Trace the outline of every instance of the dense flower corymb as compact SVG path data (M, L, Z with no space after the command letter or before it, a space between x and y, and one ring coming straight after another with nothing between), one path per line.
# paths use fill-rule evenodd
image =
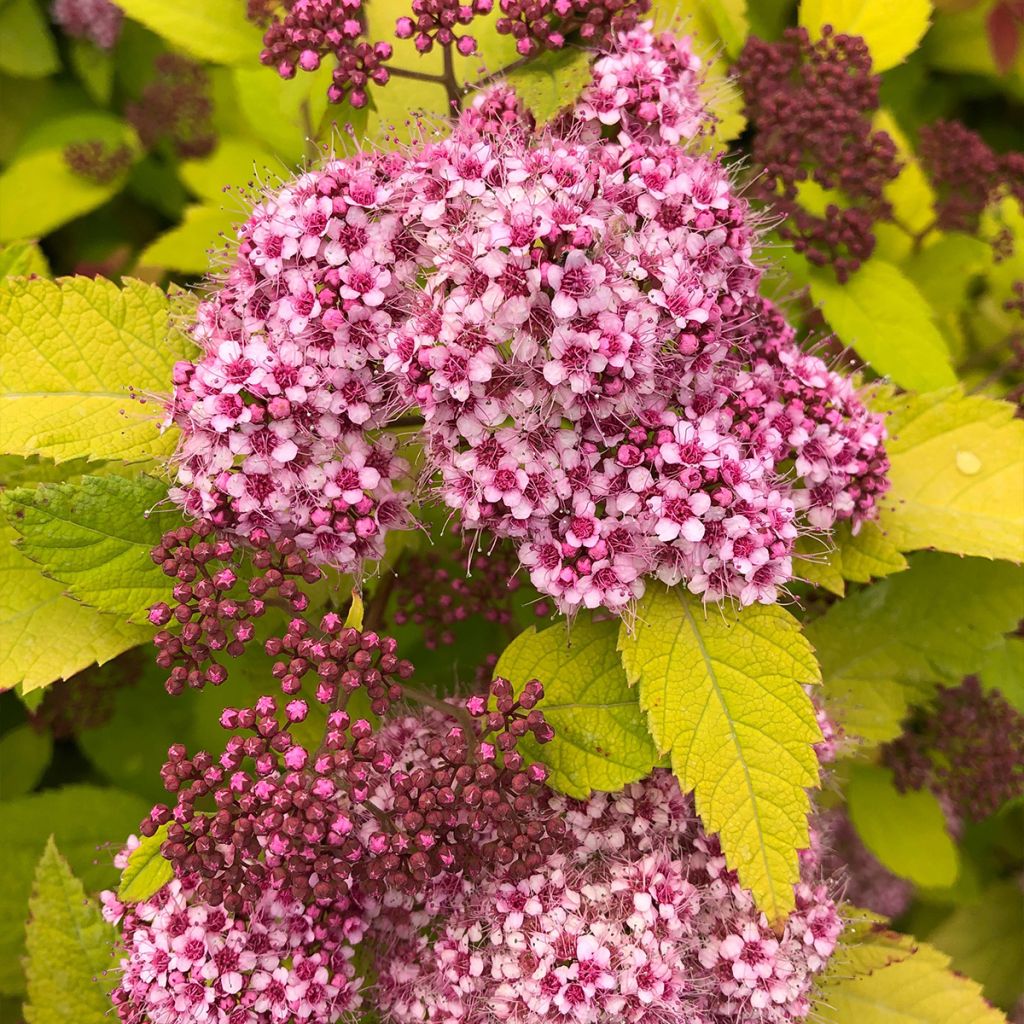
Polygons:
M241 229L238 254L225 280L200 310L194 333L206 352L198 363L180 365L171 417L182 429L175 499L222 530L292 538L316 560L349 569L380 555L385 531L409 523L389 423L414 406L422 412L429 492L458 513L463 529L511 540L535 587L566 612L601 606L619 613L656 577L714 599L771 602L792 576L791 549L801 525L828 530L837 519L864 520L886 486L882 420L863 409L850 383L798 349L784 320L758 298L754 222L721 163L672 144L699 132L703 117L696 91L697 64L687 43L643 28L621 34L575 114L555 131L530 138L515 102L502 89L483 95L447 138L403 153L367 153L328 164L269 195ZM622 107L613 110L605 93L611 80L622 81Z
M411 916L403 903L384 913L369 926L378 956L378 1002L391 1024L417 1021L473 1024L567 1022L586 1024L669 1021L690 1024L711 1020L749 1024L798 1021L807 1016L812 982L832 954L843 924L824 886L808 882L797 886L797 907L777 935L726 866L716 838L704 833L691 803L668 773L660 772L616 795L598 794L583 802L550 797L568 825L568 852L549 857L542 868L516 880L497 868L473 885L448 888L438 910Z

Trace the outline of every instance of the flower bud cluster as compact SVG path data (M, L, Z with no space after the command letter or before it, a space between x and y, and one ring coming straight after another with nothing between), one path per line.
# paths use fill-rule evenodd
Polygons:
M759 172L751 184L752 193L783 217L777 231L814 265L832 267L841 283L874 251L873 223L891 217L891 208L883 193L886 186L900 171L895 144L886 132L872 130L872 116L878 108L879 77L871 74L871 56L862 38L838 34L826 25L819 40L812 42L806 28L790 28L777 43L750 37L735 65L748 119L753 129L752 155ZM817 188L839 193L821 215L810 212L804 201L807 190Z
M366 925L357 903L345 895L307 907L273 884L263 890L248 914L240 915L202 901L195 875L174 879L144 902L125 906L112 891L102 893L103 917L119 927L124 940L120 976L111 996L119 1020L127 1024L195 1024L275 1024L289 1019L315 1024L333 1024L361 1006L360 985L351 957ZM133 838L115 863L123 869L129 853L139 842Z
M391 1024L414 1022L482 1024L510 1019L525 1024L571 1020L587 1024L652 1021L787 1024L809 1015L812 984L834 950L843 924L825 886L809 880L797 885L797 907L777 934L726 866L717 838L703 831L692 804L669 773L659 770L645 782L632 784L619 794L598 794L580 802L553 795L549 800L566 822L568 844L524 877L509 876L498 863L474 883L448 890L436 916L421 928L411 927L409 914L377 917L368 932L377 954L378 1004Z
M365 16L362 0L284 0L279 4L266 0L248 0L247 12L250 19L266 29L259 61L274 68L285 80L293 78L298 70L309 72L317 70L325 57L332 56L336 62L327 96L331 103L339 103L346 99L356 108L365 106L368 100L366 88L370 83L384 85L390 76L385 63L393 56L390 43L380 41L372 44L364 38Z
M63 148L63 156L66 164L73 173L97 185L107 185L113 182L130 168L133 161L132 149L126 144L109 145L102 140L96 139L71 143Z
M967 676L959 686L940 687L933 703L914 712L904 725L903 734L883 747L883 761L892 769L897 787L902 791L929 788L959 817L977 821L997 812L1005 803L1024 795L1024 717L997 691L984 691L977 677Z
M458 28L469 25L478 15L488 14L493 8L493 0L471 0L464 2L457 0L412 0L411 4L413 17L401 17L397 19L395 33L397 37L403 39L414 38L416 49L421 53L429 53L436 44L443 46L455 45L456 50L464 57L476 52L477 44L474 36L464 33L459 34Z
M154 60L155 77L143 90L138 101L126 104L125 115L148 150L166 142L180 159L193 159L209 155L217 142L212 122L213 106L209 74L201 64L177 54L161 53Z
M651 8L651 0L499 0L500 15L496 24L498 33L512 36L516 41L516 49L523 56L529 57L546 50L562 49L571 38L587 46L605 46L615 33L630 31Z
M165 788L175 796L175 806L156 805L141 827L145 836L169 826L162 850L180 877L195 875L201 899L236 912L253 905L268 884L286 890L302 902L342 898L354 887L364 894L417 893L440 875L470 872L487 861L531 866L547 847L548 822L531 811L547 775L542 765L528 765L518 747L525 737L544 744L554 735L536 706L544 692L535 680L516 698L505 679L492 682L489 700L479 696L414 719L404 715L380 727L343 709L358 690L363 692L376 718L393 718L397 702L413 694L403 684L412 675L412 664L397 657L395 640L344 626L338 616L329 612L315 631L305 619L293 618L284 634L265 643L286 700L263 696L250 708L224 709L220 725L232 735L219 758L203 750L189 757L182 745L172 746L162 772ZM313 702L300 695L305 676L315 679ZM200 810L212 799L215 812ZM315 743L302 742L312 731Z
M504 543L487 552L477 552L467 544L452 554L436 549L412 557L402 563L398 571L394 590L396 605L393 620L396 625L412 624L421 628L426 648L433 650L439 645L449 646L455 643L457 631L462 624L477 617L495 626L508 627L513 623L514 605L512 598L523 586L517 576L518 562L510 545ZM532 608L538 618L547 616L551 611L546 601L538 601Z
M104 50L111 50L119 38L123 20L123 10L110 0L53 0L49 10L53 21L70 37L87 40Z
M151 551L151 558L175 583L172 591L173 603L159 602L149 609L148 620L159 629L154 638L159 666L169 671L165 689L174 696L189 687L195 689L223 683L229 672L217 658L221 651L232 657L239 657L256 635L255 622L265 614L267 598L278 598L294 614L308 607L309 597L299 586L299 580L311 585L321 577L321 571L302 556L290 538L272 543L265 531L255 530L248 539L250 546L244 589L240 578L241 560L232 541L216 533L209 519L165 533L160 544Z

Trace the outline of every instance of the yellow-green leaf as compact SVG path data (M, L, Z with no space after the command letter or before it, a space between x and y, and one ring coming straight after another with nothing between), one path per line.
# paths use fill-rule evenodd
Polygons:
M909 563L875 521L868 521L854 534L848 522L839 524L829 542L810 534L799 537L795 550L794 568L798 577L842 597L845 592L845 581L865 582L904 570Z
M167 825L158 829L153 836L142 838L139 845L131 853L122 874L117 893L118 899L124 902L135 903L147 900L175 876L171 862L162 856L160 849L167 836Z
M863 37L871 51L873 70L879 73L903 62L917 47L928 28L932 12L932 4L927 0L800 0L799 23L808 30L812 37L819 37L824 25L831 25L836 32Z
M168 496L165 482L141 474L133 480L118 476L86 476L79 482L16 489L3 494L3 504L12 525L22 537L18 549L53 578L67 586L70 595L95 608L140 622L145 621L147 608L167 594L166 578L149 557L150 550L158 543L164 528L159 512L149 515Z
M797 850L807 846L808 788L818 785L818 764L812 745L820 739L813 706L803 686L820 678L813 652L794 617L777 605L753 606L738 612L730 607L707 607L683 590L654 587L641 600L633 633L623 623L618 644L629 681L639 685L640 703L658 749L670 753L672 767L685 790L694 790L698 813L709 830L719 832L725 858L771 920L780 920L794 907L793 885L798 879Z
M242 214L212 203L203 203L187 207L181 223L155 238L139 257L138 267L163 268L198 274L207 272L213 263L215 253L224 249L228 240L234 238L234 226L242 220Z
M979 668L989 653L1003 644L1003 635L1014 628L1024 606L1024 570L1006 563L923 552L911 557L910 569L872 585L831 606L826 613L806 626L807 636L816 649L823 674L825 695L829 708L850 734L868 742L883 742L899 734L908 706L928 698L938 683L953 683Z
M128 16L184 51L198 58L224 64L248 64L257 62L262 48L262 31L246 18L245 5L234 0L175 0L174 4L159 0L119 0L118 4ZM272 69L266 69L268 74L273 74Z
M545 699L538 705L555 731L555 738L546 745L531 744L529 755L552 768L552 785L571 796L584 798L593 790L614 791L649 774L659 758L649 737L635 691L630 689L616 647L616 626L614 622L593 623L581 616L568 630L563 623L538 632L532 627L521 634L505 649L493 673L509 680L518 693L529 680L537 678L545 687Z
M6 525L0 528L0 691L22 683L24 692L30 692L59 679L65 679L94 663L104 663L123 651L147 641L152 630L130 624L115 616L101 613L64 596L65 586L43 576L38 566L23 556L14 545L16 534Z
M851 767L845 791L848 813L862 841L884 866L895 874L928 888L948 887L954 884L959 872L959 859L957 849L947 830L945 817L936 797L928 790L900 793L894 785L891 772L882 766L856 763Z
M5 357L0 372L0 451L6 454L46 456L60 462L79 457L140 461L172 450L173 434L160 434L162 411L157 402L143 396L169 391L172 367L182 348L169 327L168 299L158 287L128 278L122 287L107 279L77 277L55 281L9 278L0 283L0 335L4 340Z
M882 499L881 524L901 551L932 547L960 554L1024 561L1024 421L1015 418L1011 404L980 396L967 396L956 387L925 395L898 395L874 405L892 410L888 421L891 491Z
M87 899L82 883L73 875L51 836L36 869L30 905L30 916L26 938L27 953L26 972L28 996L24 1011L26 1024L109 1024L111 1005L107 993L115 982L115 930L104 921L97 907Z
M533 114L539 127L546 125L559 113L574 102L590 80L590 52L572 47L568 47L562 50L545 53L509 74L507 80L525 105Z
M59 70L60 60L42 7L33 0L9 0L0 6L0 71L16 77L27 78L42 78ZM11 104L12 98L9 94L7 104Z
M932 318L931 308L910 280L893 265L876 257L867 261L843 284L839 284L830 268L813 268L810 274L810 293L841 341L851 347L880 374L888 376L902 387L923 390L939 388L955 383L950 353Z
M46 258L36 241L22 240L0 245L0 277L13 276L27 276L34 275L46 277L50 273Z
M949 958L924 942L903 945L889 933L881 932L883 948L871 957L873 937L871 932L862 931L856 940L860 946L859 960L868 964L868 969L851 972L840 949L831 968L820 985L813 1016L823 1024L1005 1024L1005 1016L985 1001L976 982L951 972Z

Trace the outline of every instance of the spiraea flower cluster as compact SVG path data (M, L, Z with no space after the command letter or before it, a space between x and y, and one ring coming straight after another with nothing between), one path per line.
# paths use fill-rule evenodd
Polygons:
M199 897L194 875L173 879L145 902L129 905L120 903L113 892L102 893L103 917L120 928L124 943L120 977L111 994L118 1019L126 1024L196 1024L273 1024L290 1019L314 1024L332 1024L360 1006L359 983L351 958L365 926L359 906L346 896L306 906L274 885L265 888L248 914L238 916L221 906L210 906ZM139 840L132 839L115 862L122 869Z
M126 144L111 145L101 140L96 139L68 144L64 149L63 156L66 164L73 173L97 185L108 185L124 174L131 166L133 159L132 149Z
M892 769L897 787L902 790L930 788L957 817L978 821L996 812L1002 805L1024 794L1024 716L997 691L984 690L976 676L969 676L958 686L940 687L933 703L914 712L904 725L903 735L883 747L883 760Z
M630 31L651 8L651 0L499 0L500 15L496 23L497 32L513 36L517 50L522 56L530 56L542 51L562 49L572 37L587 46L604 46L618 32Z
M596 794L582 803L555 796L549 799L567 824L567 844L538 870L516 879L496 865L484 878L450 889L436 917L411 918L404 910L380 916L369 927L377 954L377 1000L388 1022L540 1023L549 1021L602 1022L790 1022L807 1017L812 984L834 949L843 924L824 886L808 881L797 886L797 906L778 935L726 867L717 839L704 833L689 797L683 796L671 774L660 771L616 795Z
M720 162L676 146L702 129L697 63L688 44L642 27L620 35L573 116L553 130L531 138L507 89L485 94L446 138L410 150L334 161L267 196L241 230L239 251L225 279L201 308L193 331L206 353L197 363L179 364L170 418L183 430L174 497L187 511L246 538L255 528L293 540L316 561L350 570L381 554L384 532L410 523L389 424L415 407L422 413L427 494L456 511L462 530L512 542L536 589L569 614L582 607L622 611L654 576L714 599L771 602L792 576L791 550L799 529L867 519L886 484L883 423L864 409L850 383L798 348L783 319L758 298L754 219Z
M303 619L293 619L284 635L266 641L285 700L262 696L251 708L225 709L220 723L231 735L221 756L172 747L162 773L166 790L175 796L174 808L157 804L140 828L146 836L168 826L161 850L181 878L194 876L196 891L205 902L237 913L255 905L269 885L305 903L340 899L354 891L381 898L388 890L417 895L444 874L473 875L483 864L493 862L530 868L547 852L560 824L531 811L548 773L540 764L528 765L518 747L525 736L544 744L554 735L537 706L544 689L534 680L516 698L506 680L494 680L487 699L475 696L462 705L441 705L421 719L398 718L383 729L342 709L359 690L376 716L394 718L398 701L416 694L402 684L412 675L412 665L397 656L395 641L370 631L360 633L329 612L315 629ZM316 678L312 701L300 695L305 675ZM215 811L201 810L212 799Z
M212 121L213 106L209 76L203 65L177 54L163 53L154 58L154 78L146 85L137 101L125 105L126 118L136 130L144 146L149 150L166 143L180 159L194 159L209 155L217 141Z
M471 0L467 4L456 0L411 0L412 17L404 16L396 20L395 34L400 39L413 38L417 50L421 53L431 52L435 44L448 47L453 44L460 54L467 56L475 52L477 48L476 38L461 29L468 25L478 16L488 14L493 8L493 0Z
M900 173L895 144L886 132L872 130L872 116L878 108L879 77L871 75L871 58L866 43L859 37L836 34L826 25L820 40L812 42L805 28L789 28L777 43L750 37L735 66L745 102L745 113L753 128L752 153L757 172L751 184L752 192L782 216L777 232L814 265L832 267L841 283L874 251L873 223L891 217L891 208L884 195L884 186ZM801 203L801 190L820 189L837 194L819 217Z
M936 223L942 230L976 232L983 210L1003 191L1010 192L1024 203L1024 155L1017 153L998 154L976 133L957 121L939 120L920 129L920 156L922 164L936 190L935 207Z
M100 48L111 51L120 36L123 19L123 10L110 0L53 0L50 10L51 18L69 36L90 41Z
M317 70L325 57L333 57L336 63L328 93L330 102L339 103L346 99L356 108L365 106L368 100L367 85L385 85L391 76L385 64L392 57L392 46L386 41L371 42L364 38L365 16L362 0L283 0L282 4L268 0L247 0L248 18L266 29L259 61L274 68L283 79L292 79L299 70L309 72Z

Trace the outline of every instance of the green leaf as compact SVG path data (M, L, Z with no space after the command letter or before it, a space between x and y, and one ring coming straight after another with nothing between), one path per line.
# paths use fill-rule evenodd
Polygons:
M893 265L876 257L864 263L843 285L838 282L830 268L813 268L810 273L810 293L841 341L852 348L880 374L888 376L902 387L923 390L940 388L955 382L949 351L933 320L929 305L911 282Z
M221 137L215 150L209 157L184 161L178 168L182 181L200 199L219 205L231 201L224 196L227 191L252 190L261 182L288 174L293 169L251 140L234 137Z
M0 739L0 799L8 800L25 795L35 788L49 764L52 752L53 742L50 733L37 731L30 723L23 723L6 732Z
M160 849L167 836L167 825L160 827L151 837L142 837L139 846L133 850L123 871L117 891L118 899L124 902L133 903L141 902L153 895L175 876L171 863L162 856Z
M978 668L977 674L983 687L987 691L998 690L1001 695L1020 712L1024 714L1024 639L1012 636L1005 638L1003 644L992 649Z
M629 681L639 684L640 701L658 750L670 752L672 766L684 790L694 790L697 810L708 830L720 833L724 855L771 921L781 920L794 906L793 884L798 880L797 850L807 846L808 788L818 784L818 763L812 745L821 739L814 710L803 684L819 681L819 671L811 648L795 619L778 605L748 607L739 612L727 606L707 608L685 591L653 587L640 602L634 633L623 622L618 644Z
M187 206L180 224L156 238L139 256L137 267L170 269L188 273L205 273L212 267L214 253L225 248L227 238L234 239L234 226L243 219L241 214L209 204Z
M888 421L891 491L881 499L880 523L901 550L933 547L960 554L1024 561L1024 487L1019 486L1024 472L1024 422L1015 418L1012 404L980 396L967 396L956 388L925 395L900 395L872 404L892 411Z
M45 570L47 575L66 585L71 596L92 607L144 623L148 607L167 595L166 577L148 556L165 530L160 514L149 513L167 497L167 484L144 474L132 479L115 476L86 476L80 482L9 491L2 497L9 519L22 538L18 550Z
M857 582L868 582L872 579L887 576L907 568L908 562L887 534L875 522L869 521L862 524L860 530L854 535L848 523L841 524L836 530L835 542L841 555L841 573L846 580Z
M992 263L992 248L981 238L961 233L953 232L943 235L914 255L904 265L904 270L936 312L942 314L959 310L965 303L972 279ZM956 268L956 274L949 273L951 266Z
M509 679L518 694L529 680L537 679L545 686L545 699L538 705L556 733L549 744L530 743L527 755L551 767L553 787L574 797L585 798L593 790L615 791L648 775L659 759L647 731L635 692L630 689L616 647L616 623L609 621L594 624L581 616L568 630L563 623L538 632L531 627L519 635L502 653L493 674Z
M549 51L510 73L506 79L525 105L533 114L539 127L547 124L564 109L572 104L590 81L590 55L587 51L571 47L556 51Z
M19 202L4 202L0 207L0 242L31 236L43 236L66 223L99 207L117 193L124 184L126 174L107 184L97 184L72 172L64 157L63 147L29 153L14 160L0 175L0 195L21 197Z
M813 535L805 535L799 538L796 546L795 571L800 578L840 596L845 595L845 581L864 582L904 570L909 563L875 522L869 521L862 524L857 534L853 534L849 523L840 523L831 539L831 544Z
M169 390L172 366L184 347L170 329L168 299L158 287L126 278L123 288L104 278L65 278L57 282L11 278L0 283L0 332L5 338L7 358L0 370L0 450L6 454L43 455L60 462L80 457L137 461L168 453L174 446L173 433L160 433L160 407L152 402L132 401L132 392L144 395Z
M94 663L104 663L122 652L149 639L152 630L127 623L116 617L98 612L64 596L64 585L43 576L36 565L24 557L14 546L16 535L9 527L0 526L0 681L0 691L20 684L26 694L59 679L66 679Z
M26 970L28 997L24 1011L26 1024L108 1024L112 1006L107 992L114 984L112 969L116 966L114 929L104 921L97 907L86 898L82 883L73 874L51 836L36 869L32 890L26 943L27 951Z
M936 797L928 790L901 793L895 788L890 770L876 765L856 764L851 767L845 791L848 813L862 841L884 866L897 875L929 888L952 886L960 873L957 849L947 830L945 817Z
M21 240L0 245L0 277L37 275L46 278L51 274L46 259L37 242Z
M160 0L119 0L118 4L126 14L169 42L195 57L217 63L246 65L256 62L262 49L262 31L245 17L245 5L234 0L176 0L172 5ZM270 68L265 73L274 74Z
M0 889L0 993L15 994L24 990L24 981L18 960L23 950L29 899L35 866L52 834L88 894L116 886L119 874L112 862L113 855L149 810L149 805L139 797L114 789L88 785L74 785L6 802L4 806L4 827L0 835L0 857L4 866L4 881ZM61 1024L75 1018L59 1018Z
M85 39L70 39L69 44L69 55L72 66L91 98L100 105L107 105L112 97L114 81L114 58L110 52Z
M958 908L928 937L930 943L952 958L952 968L980 983L987 999L1009 1011L1021 995L1021 984L1024 977L1024 893L1016 882L1010 881L993 885L982 893L980 900Z
M909 705L928 699L938 684L956 682L979 667L990 652L1003 644L1003 635L1015 627L1024 603L1024 570L1002 562L961 558L935 553L921 553L911 558L909 570L872 585L831 606L824 615L806 626L807 637L818 652L829 708L851 734L867 742L882 742L898 735Z
M952 973L949 958L927 944L917 942L907 949L888 932L881 932L881 949L874 946L877 941L871 933L862 931L855 940L860 944L853 964L865 965L865 969L850 973L849 964L841 955L849 949L843 944L820 985L814 1008L815 1019L823 1024L1005 1024L1005 1017L986 1003L976 982Z
M7 0L0 8L0 71L21 78L42 78L59 70L60 63L56 47L41 6L33 0ZM13 100L9 94L7 104Z
M916 49L928 28L933 5L927 0L800 0L799 24L807 29L813 38L820 37L823 26L831 25L836 32L863 37L871 51L873 71L881 72L900 64Z

